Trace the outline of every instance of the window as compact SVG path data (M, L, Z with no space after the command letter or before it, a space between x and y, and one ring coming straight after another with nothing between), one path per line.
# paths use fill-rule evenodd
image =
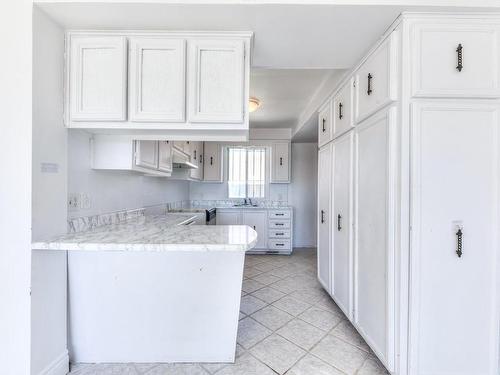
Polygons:
M265 148L257 148L251 147L247 148L241 147L230 147L228 150L228 194L229 198L265 198L265 178L266 152Z

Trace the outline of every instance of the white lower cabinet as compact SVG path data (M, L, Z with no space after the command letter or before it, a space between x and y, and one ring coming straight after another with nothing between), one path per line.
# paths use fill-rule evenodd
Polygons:
M216 220L216 224L219 225L239 225L241 222L241 212L238 210L229 209L227 210L222 210L218 209L217 211Z
M258 233L258 237L257 242L253 250L263 249L267 248L267 211L257 211L254 210L250 211L242 211L242 224L247 225L253 228Z
M353 259L352 236L352 214L353 162L353 133L352 131L335 140L333 144L333 157L334 161L333 176L333 214L332 271L332 295L337 304L348 317L352 320L353 292Z
M498 240L500 167L499 160L499 105L466 103L436 103L424 102L414 105L411 129L413 141L412 156L412 205L414 209L411 216L412 232L411 240L410 339L410 374L498 374L499 325L498 306L498 270L499 244Z
M328 292L331 292L331 212L331 184L332 162L332 146L330 142L319 150L318 161L318 225L317 223L318 230L317 239L318 237L317 254L318 280Z

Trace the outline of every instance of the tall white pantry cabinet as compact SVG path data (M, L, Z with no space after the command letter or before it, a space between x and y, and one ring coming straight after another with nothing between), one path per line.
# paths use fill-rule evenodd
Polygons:
M499 371L499 269L500 165L499 143L500 79L500 14L403 13L372 50L345 78L319 111L318 279L392 374L408 375L497 375Z

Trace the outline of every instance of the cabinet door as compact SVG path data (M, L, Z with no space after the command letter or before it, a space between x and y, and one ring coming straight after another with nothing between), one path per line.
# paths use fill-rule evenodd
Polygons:
M158 169L165 172L172 172L172 143L169 141L159 141L158 144Z
M185 111L185 41L181 39L151 38L136 37L130 39L129 96L130 120L148 122L183 122Z
M498 374L499 317L498 310L498 268L499 246L498 240L499 222L499 128L498 105L487 105L455 102L451 103L424 103L414 106L412 125L412 200L411 273L410 356L411 374ZM458 247L461 241L461 254Z
M191 147L190 153L191 157L191 162L199 167L196 169L191 169L190 174L191 178L195 179L200 180L203 178L203 166L202 162L203 156L202 157L203 149L203 142L196 142L190 141Z
M349 130L353 128L353 113L352 109L353 99L353 80L351 79L344 86L339 92L334 99L333 104L333 138L337 137Z
M361 121L392 101L397 99L397 80L396 53L398 32L394 31L368 58L359 69L356 74L356 122Z
M355 220L356 236L355 240L354 311L354 323L370 346L387 368L392 371L394 364L394 269L394 249L395 245L393 201L395 193L394 171L395 125L396 111L394 107L381 111L356 127L355 135L357 156L356 175L355 180L357 184L355 201L356 205Z
M204 181L215 182L222 182L222 165L221 148L218 143L210 142L204 142L204 155L203 159L204 167Z
M286 183L290 182L290 160L289 156L290 148L290 143L274 143L272 147L271 168L272 166L271 175L271 183Z
M234 210L223 211L219 210L217 211L216 220L216 224L219 225L239 225L240 223L240 218L241 214L239 210L236 210L232 209Z
M258 233L258 237L257 242L254 249L263 249L267 247L267 211L243 211L242 216L242 224L247 225L254 229Z
M189 43L189 74L190 78L189 107L189 122L243 123L244 119L244 111L246 107L244 91L245 83L244 60L244 42L240 40L194 40Z
M413 92L415 96L482 97L500 97L500 76L498 69L500 61L499 30L498 25L488 24L484 19L471 24L463 24L463 22L418 25L414 27L413 34L416 40L412 44L412 80Z
M135 166L151 169L158 169L158 141L135 141Z
M331 196L332 152L332 145L330 144L321 148L318 155L318 237L317 253L318 271L318 279L324 288L330 293L331 291L331 212Z
M321 147L327 143L332 139L332 104L328 103L326 107L325 107L319 112L318 119L318 146Z
M127 42L125 37L117 36L74 36L70 39L69 74L69 85L70 121L126 121L126 96Z
M339 306L350 320L352 318L353 276L352 231L352 188L353 166L353 132L350 132L334 141L333 197L333 236L332 295Z

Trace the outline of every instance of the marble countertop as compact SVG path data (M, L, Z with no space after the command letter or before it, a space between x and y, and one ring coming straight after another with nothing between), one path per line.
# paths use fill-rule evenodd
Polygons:
M163 215L157 215L143 216L115 224L106 225L87 231L60 236L47 241L32 242L32 249L37 250L103 251L235 251L245 251L254 247L257 241L257 234L252 228L242 225L184 225L197 216L187 213L170 213Z
M183 208L179 208L171 209L170 212L199 212L208 209L216 208L217 210L234 209L245 209L268 210L289 210L293 208L291 206L273 207L262 206L256 205L258 206L242 205L212 205L212 206L209 205L205 206L191 206Z

